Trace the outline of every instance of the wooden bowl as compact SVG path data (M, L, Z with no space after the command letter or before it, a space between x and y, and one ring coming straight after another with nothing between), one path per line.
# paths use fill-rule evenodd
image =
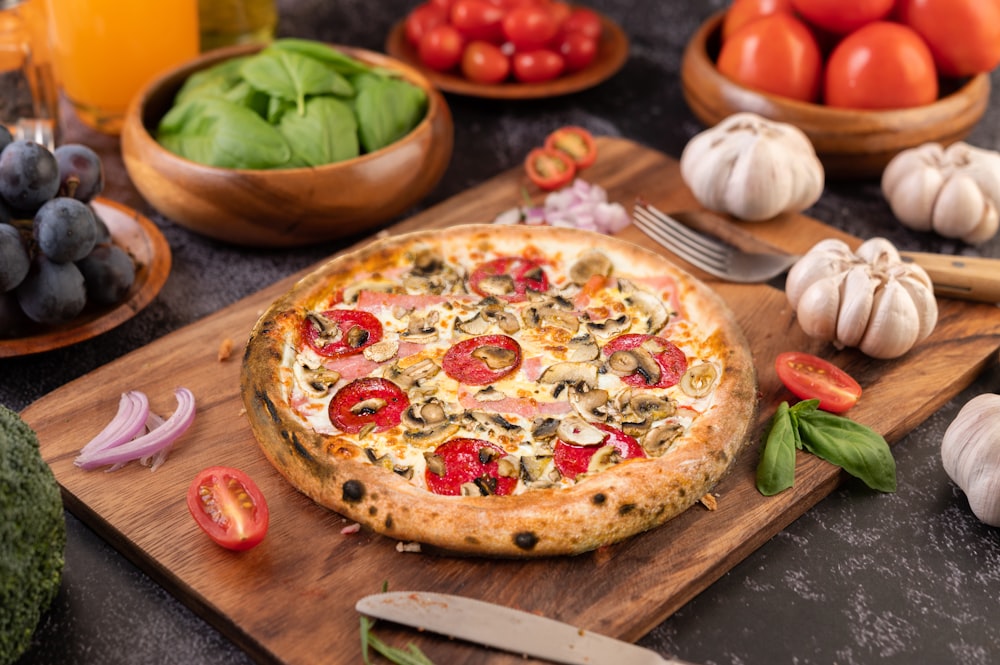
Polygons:
M211 51L154 79L137 95L128 109L121 136L122 153L126 169L137 189L156 210L192 231L227 242L246 246L277 247L300 246L350 236L376 227L410 208L438 183L452 156L454 130L451 113L441 93L415 68L378 53L342 46L334 47L366 63L395 71L427 92L428 111L421 123L404 138L378 151L321 167L267 170L229 169L201 165L169 152L155 140L153 132L173 101L175 94L190 74L236 55L250 54L261 47L250 45Z
M966 137L987 108L990 86L988 75L984 73L962 81L942 81L940 98L932 104L901 110L871 111L838 109L793 100L760 92L741 86L719 73L714 64L721 44L720 29L724 12L720 12L706 21L689 42L683 55L681 73L683 93L688 106L696 117L710 127L737 111L750 111L770 119L796 125L810 138L828 176L835 178L861 178L878 177L888 162L900 151L929 142L937 142L947 145Z

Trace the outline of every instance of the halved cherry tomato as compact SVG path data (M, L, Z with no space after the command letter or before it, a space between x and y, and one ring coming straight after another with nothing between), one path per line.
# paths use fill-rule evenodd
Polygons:
M509 495L517 485L517 477L500 476L498 460L507 454L500 446L484 440L468 438L455 438L444 443L436 448L425 472L425 479L428 489L434 493L444 495L460 495L465 483L474 483L483 495Z
M543 267L535 261L521 257L499 257L480 264L470 273L469 286L476 294L483 296L496 296L512 302L523 301L528 291L545 292L549 287L548 277Z
M840 368L821 358L804 352L785 352L779 354L774 362L778 376L787 389L802 400L819 399L819 409L840 414L854 406L860 397L862 389L858 382Z
M341 431L347 433L357 433L369 427L374 427L375 431L384 431L399 424L403 413L409 406L409 400L405 392L398 386L387 379L376 377L364 377L355 380L342 387L334 396L329 405L329 416L332 424Z
M832 52L827 62L824 85L824 103L831 107L875 110L909 108L932 103L938 95L938 80L931 52L926 44L916 32L904 25L886 21L870 23L846 36Z
M522 357L521 348L517 341L506 335L494 334L468 338L451 346L442 358L442 370L450 377L466 385L487 385L499 380L512 373L520 367Z
M409 12L405 20L404 29L406 38L414 47L418 47L423 36L433 28L448 23L448 13L441 8L428 2L419 5Z
M551 13L544 7L537 5L527 5L510 9L502 19L502 28L505 38L519 51L529 51L546 47L556 35L559 29L559 25Z
M543 147L532 149L525 159L525 169L530 180L541 189L548 191L558 189L570 183L576 175L576 168L572 158L565 153Z
M562 55L565 63L565 71L569 73L584 69L596 59L597 51L597 40L582 33L576 32L567 32L557 39L555 46L556 50Z
M515 79L525 83L538 83L554 79L563 73L565 66L564 58L559 54L549 49L541 48L529 51L515 53L512 58L512 69Z
M486 41L479 40L470 42L465 48L461 60L461 70L465 77L474 82L490 84L500 83L506 79L510 72L510 63L509 59L498 46Z
M574 163L577 171L587 168L593 164L597 156L597 147L593 136L584 128L573 126L566 126L558 129L549 134L544 143L546 148L560 151L570 156Z
M307 344L319 354L325 357L335 358L352 355L362 352L365 348L381 340L383 333L381 322L371 313L361 310L345 310L337 309L315 314L304 319L301 326L301 333Z
M422 63L432 69L439 71L446 71L452 69L461 61L464 47L464 39L459 31L452 26L447 24L433 27L424 34L418 46L418 55Z
M553 462L556 467L564 476L574 479L579 475L586 472L595 453L604 446L613 445L619 457L626 459L646 457L645 452L637 440L619 429L602 423L592 423L596 427L608 434L600 444L588 446L577 445L557 439L554 451Z
M250 477L241 470L222 466L213 466L199 472L187 489L186 501L189 511L197 524L214 542L227 549L238 551L247 550L259 544L265 536L269 525L269 510L263 494Z
M590 9L582 7L572 8L569 14L562 23L562 29L567 32L578 32L586 35L596 40L600 38L603 28L600 16L594 11Z
M748 23L731 35L723 44L717 62L717 68L723 75L749 88L806 102L814 102L818 96L822 71L822 59L820 49L814 36L803 23L788 13L775 13Z

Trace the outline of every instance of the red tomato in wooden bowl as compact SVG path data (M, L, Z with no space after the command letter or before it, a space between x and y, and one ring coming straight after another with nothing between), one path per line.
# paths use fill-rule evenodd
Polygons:
M990 71L1000 63L1000 0L899 0L896 11L900 21L914 29L928 43L940 73L949 76L968 76Z
M821 52L814 36L802 22L788 13L776 13L748 23L734 33L723 45L717 61L717 68L723 75L749 88L806 102L813 102L818 98L822 68Z
M938 96L938 78L931 53L925 42L910 28L893 22L879 21L867 25L846 36L834 50L827 61L824 83L824 103L830 107L876 110L908 108L933 103Z
M791 0L792 7L810 23L836 34L845 35L871 22L883 19L892 11L895 0Z
M735 0L726 12L722 25L722 40L726 40L740 28L748 23L763 17L780 12L790 13L792 9L791 0Z

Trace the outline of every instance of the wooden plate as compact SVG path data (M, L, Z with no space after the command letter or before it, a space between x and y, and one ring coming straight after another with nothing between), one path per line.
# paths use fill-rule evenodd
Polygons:
M93 203L94 208L107 225L115 242L132 256L137 266L135 280L125 299L119 304L108 307L87 306L81 315L69 322L56 326L47 326L28 336L0 340L0 358L32 354L63 347L88 339L107 331L130 319L150 303L163 286L170 271L171 257L169 245L156 226L148 219L129 207L99 197Z
M405 37L405 19L395 24L386 40L386 52L391 56L404 62L420 71L441 91L475 97L501 99L527 99L559 96L587 89L607 80L621 69L628 57L629 41L623 30L614 21L602 14L598 14L602 24L602 33L595 61L588 67L572 74L541 83L522 83L512 82L497 84L482 84L470 81L456 74L435 71L422 65L416 50Z

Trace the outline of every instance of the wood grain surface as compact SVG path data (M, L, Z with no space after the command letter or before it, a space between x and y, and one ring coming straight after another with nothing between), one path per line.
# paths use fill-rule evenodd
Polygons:
M356 599L387 586L394 590L422 589L461 594L529 610L630 641L638 639L838 486L844 477L834 466L799 452L795 488L775 497L762 497L753 486L760 429L753 430L754 442L716 489L717 511L697 505L663 527L586 555L525 561L453 557L437 553L400 553L391 539L369 533L341 534L345 519L310 502L284 482L259 451L243 413L239 391L240 348L257 317L269 303L293 284L298 274L115 361L43 397L25 410L23 416L38 433L44 455L61 483L68 508L163 585L261 662L346 664L361 662ZM772 369L777 352L792 349L814 352L847 369L866 389L850 416L897 441L971 382L1000 344L1000 308L941 299L939 323L933 335L903 358L880 362L809 339L800 330L782 292L770 286L708 282L733 308L751 343L759 375L763 422L781 399L789 399ZM135 463L113 473L80 471L71 463L77 452L114 415L121 392L131 389L147 391L153 410L166 414L174 409L173 389L183 384L198 398L198 417L163 467L153 473ZM185 509L184 493L195 472L217 463L247 470L267 496L272 515L270 532L261 546L238 555L216 547L197 528ZM695 207L674 160L630 141L601 137L599 161L585 173L588 180L607 187L610 199L629 206L639 195L667 212ZM391 233L485 221L522 200L523 172L516 168L393 227ZM436 663L522 663L531 661L380 623L376 631L393 644L415 641ZM764 223L736 225L735 235L801 253L822 237L843 235L809 218L789 216ZM216 353L225 339L234 341L234 357L220 362ZM631 226L620 236L650 247L653 243Z

